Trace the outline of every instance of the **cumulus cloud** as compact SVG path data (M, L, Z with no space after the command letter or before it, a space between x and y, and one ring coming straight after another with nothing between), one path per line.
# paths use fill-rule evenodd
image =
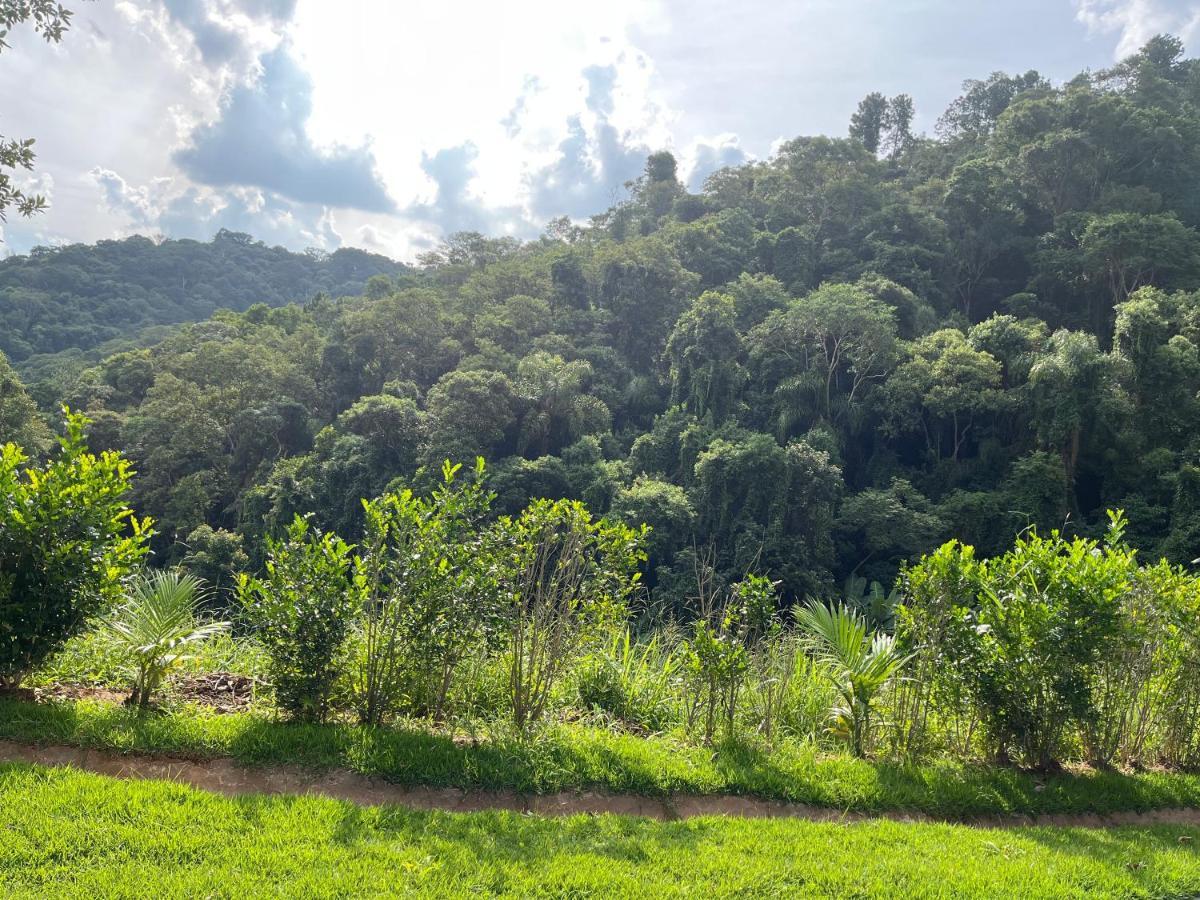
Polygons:
M114 171L101 167L94 167L88 173L100 189L104 203L109 210L125 214L135 227L147 227L155 224L160 211L150 186L131 186L124 178Z
M189 35L205 65L214 68L232 67L244 75L260 54L276 46L280 40L282 29L295 13L296 0L161 0L167 21L181 29Z
M159 229L170 236L206 240L222 229L250 234L257 239L273 245L277 244L294 248L311 247L334 249L341 245L341 239L329 210L318 206L292 203L281 197L257 189L237 188L224 191L211 191L192 186L169 201L155 220Z
M614 96L617 84L618 69L613 65L587 67L582 73L587 85L585 105L591 120L590 128L583 115L573 115L568 121L567 136L559 143L554 161L530 173L526 178L530 210L539 219L562 215L580 218L600 212L618 199L624 184L641 173L650 148L631 134L618 129L611 119L615 106Z
M207 4L193 0L164 0L164 6L171 20L191 33L203 60L209 64L226 64L234 60L243 46L242 39L233 27L211 16Z
M195 182L215 186L237 186L261 188L298 202L353 208L376 212L393 211L394 205L376 172L370 147L318 149L308 137L305 126L311 111L311 81L283 46L262 57L262 72L255 83L236 87L222 104L218 120L200 126L191 135L191 144L175 152L173 160Z
M472 192L472 185L476 178L474 166L479 150L468 142L460 145L441 149L432 154L424 154L420 167L435 185L435 192L432 200L414 202L402 210L402 215L407 218L433 224L444 234L460 231L527 233L529 228L522 218L520 208L508 206L490 207L482 197Z
M1093 33L1118 34L1118 41L1114 55L1116 59L1121 59L1135 52L1157 33L1174 33L1186 42L1194 37L1200 25L1200 3L1193 0L1174 2L1167 0L1076 0L1076 18Z
M686 183L690 191L699 192L708 176L723 168L741 165L750 158L740 144L738 136L730 132L711 139L700 139L694 143L688 156L689 167Z
M334 249L342 243L329 209L319 205L294 203L278 195L252 188L217 189L179 183L178 179L158 178L145 185L134 184L113 170L97 166L89 174L98 189L102 205L108 210L125 218L134 231L161 233L173 237L207 240L221 229L248 233L271 244L280 244L297 249L311 247Z

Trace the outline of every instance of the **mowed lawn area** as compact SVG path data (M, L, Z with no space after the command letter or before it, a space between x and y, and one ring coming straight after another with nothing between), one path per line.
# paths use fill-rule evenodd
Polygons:
M667 824L609 815L551 819L500 812L459 814L370 807L311 797L223 797L164 782L118 780L64 769L0 764L0 880L8 897L164 897L515 896L1014 897L1191 897L1200 892L1200 829L1171 826L1099 830L1040 828L988 829L882 821L843 825L795 821L705 818Z

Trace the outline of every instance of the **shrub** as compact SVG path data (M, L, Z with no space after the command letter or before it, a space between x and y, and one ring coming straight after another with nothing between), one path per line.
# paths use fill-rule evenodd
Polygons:
M482 525L493 497L482 489L484 462L478 458L471 483L455 483L460 465L443 464L443 483L427 501L406 490L365 503L366 525L362 551L355 564L355 579L364 589L362 627L364 644L356 683L360 720L379 725L406 699L418 710L441 720L456 672L467 653L491 644L498 632L502 609L497 560L493 548L495 534Z
M484 490L484 460L478 458L471 480L465 483L456 480L461 466L444 463L442 485L434 492L427 506L422 555L429 568L421 589L412 594L405 642L411 658L418 661L414 675L415 699L421 710L440 722L447 714L447 700L462 662L469 653L492 649L497 636L502 613L493 533L484 526L494 495Z
M83 438L87 418L66 411L66 431L56 455L43 466L31 465L18 447L10 443L0 448L0 683L15 684L83 629L87 622L120 598L123 583L145 554L150 520L137 520L123 499L130 486L129 462L116 452L89 454Z
M540 718L555 686L588 634L625 613L625 601L638 582L637 564L646 557L640 548L645 531L603 521L595 522L581 502L535 500L517 518L501 517L495 528L501 571L500 583L507 607L505 616L509 665L509 702L514 724L523 731Z
M904 754L919 755L932 749L935 729L943 748L959 756L969 755L977 733L979 710L975 689L978 676L975 667L979 660L976 648L978 640L977 599L986 570L972 547L952 540L903 571L899 580L903 601L896 609L896 635L903 649L914 656L907 678L899 684L894 697L894 747Z
M1113 650L1100 658L1092 691L1094 710L1086 719L1085 742L1091 760L1105 765L1117 758L1129 765L1161 761L1173 766L1192 767L1200 762L1200 671L1200 581L1163 561L1153 566L1140 568L1123 600L1119 637Z
M686 702L688 730L693 730L698 720L702 722L704 743L711 743L715 735L719 717L728 738L733 736L739 696L751 664L753 646L780 631L775 612L775 585L765 577L752 575L725 591L713 591L709 567L702 563L697 570L699 617L693 622L692 635L685 647L685 662L689 695Z
M355 564L355 579L362 592L361 645L355 677L355 695L359 719L364 724L379 725L392 715L400 701L404 679L406 629L409 623L410 605L426 590L429 570L426 511L421 501L408 489L364 502L365 518L364 537Z
M1130 704L1142 693L1150 662L1141 658L1154 615L1135 589L1139 575L1134 552L1123 544L1124 517L1110 512L1110 529L1104 543L1079 537L1069 541L1055 531L1045 538L1032 531L1020 537L1011 551L985 562L975 561L972 549L952 542L904 572L905 601L899 609L899 631L904 645L918 654L914 680L917 684L904 709L913 746L920 743L931 716L943 724L972 723L977 715L994 754L1003 759L1015 756L1032 765L1046 768L1061 758L1078 737L1095 763L1106 763L1131 736ZM968 749L960 735L957 749Z
M335 535L313 530L305 519L297 515L283 540L268 540L264 577L239 576L238 597L248 619L254 624L269 658L269 673L278 707L291 719L299 721L321 721L327 716L332 690L338 675L337 659L359 605L355 587L350 577L351 548Z
M173 571L159 571L137 576L130 586L125 601L101 625L114 639L122 656L133 664L135 672L134 688L129 698L130 704L145 708L169 671L190 656L185 652L229 628L229 622L198 623L197 612L206 595L203 584L198 578Z
M1046 539L1032 532L1019 539L1013 550L988 562L979 597L977 656L978 697L982 720L998 754L1003 758L1014 751L1029 764L1046 768L1060 758L1069 726L1084 727L1095 707L1092 694L1100 663L1119 645L1123 596L1129 591L1136 566L1133 552L1121 543L1123 519L1115 513L1108 540L1104 544L1081 538L1068 541L1055 531Z

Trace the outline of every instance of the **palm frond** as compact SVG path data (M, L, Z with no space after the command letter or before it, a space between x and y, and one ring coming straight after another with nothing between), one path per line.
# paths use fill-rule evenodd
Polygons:
M126 600L103 624L135 665L136 679L132 701L143 707L171 667L188 658L184 650L224 631L230 626L227 622L198 623L196 611L206 594L203 582L196 577L174 571L158 571L144 574L135 579L128 588Z

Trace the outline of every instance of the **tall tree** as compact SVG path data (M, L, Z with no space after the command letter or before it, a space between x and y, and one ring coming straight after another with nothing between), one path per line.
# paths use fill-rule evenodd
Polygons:
M683 404L688 411L700 418L710 417L715 424L720 424L734 412L734 404L745 376L744 370L740 363L741 341L736 325L736 304L729 295L709 291L701 295L679 319L667 343L666 356L669 361L672 386L672 402Z
M878 92L871 92L860 101L850 121L849 136L858 141L872 154L879 151L889 109L887 97Z

